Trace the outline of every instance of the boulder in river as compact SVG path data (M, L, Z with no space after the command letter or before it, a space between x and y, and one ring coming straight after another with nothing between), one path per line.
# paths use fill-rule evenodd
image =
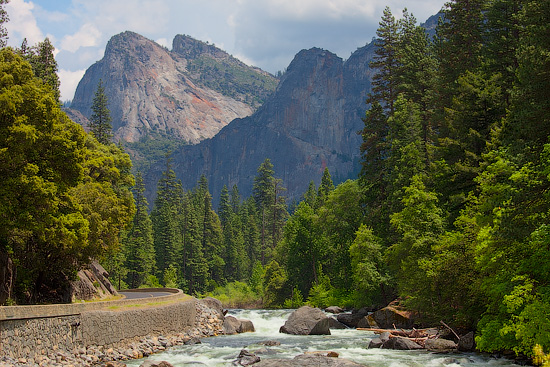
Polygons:
M383 349L406 350L424 349L423 348L423 347L411 340L405 338L397 337L393 337L384 342L382 346Z
M354 328L358 327L358 324L360 320L369 315L369 310L366 308L361 308L363 309L355 310L351 313L341 313L337 315L337 320L342 323L349 327Z
M454 341L446 339L427 339L425 342L425 348L430 351L437 352L448 352L453 351L457 349L457 345Z
M326 312L334 314L339 314L343 312L343 309L338 306L330 306L325 309L325 313Z
M379 328L386 329L409 329L413 328L415 320L412 312L408 311L399 310L391 306L388 306L376 311L372 315L372 317L378 326Z
M225 335L231 335L239 333L250 332L254 332L255 330L253 323L249 320L244 320L238 319L232 316L227 316L224 318L223 329Z
M282 333L297 335L330 335L329 322L329 318L320 309L307 306L303 306L292 313L289 318L279 330Z
M475 339L473 331L468 333L460 337L460 339L458 343L458 350L466 352L470 352L475 350Z
M328 317L329 321L329 328L332 329L347 329L348 327L348 326L340 322L334 318L332 317Z
M260 361L260 357L259 357L253 353L250 352L245 349L242 349L236 361L234 361L235 364L241 366L247 366L255 364Z

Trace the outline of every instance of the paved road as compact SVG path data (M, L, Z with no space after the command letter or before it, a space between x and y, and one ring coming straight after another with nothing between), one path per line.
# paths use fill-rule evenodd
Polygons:
M126 299L138 299L156 297L162 296L173 295L173 293L167 292L128 292L120 291L119 294L126 296Z

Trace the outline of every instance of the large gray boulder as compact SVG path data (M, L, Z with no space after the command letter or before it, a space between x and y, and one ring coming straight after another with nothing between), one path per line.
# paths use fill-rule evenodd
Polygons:
M399 337L393 337L384 342L382 346L383 349L406 350L410 350L423 349L423 347L411 340Z
M279 330L282 333L297 335L330 335L330 327L329 318L320 309L307 306L303 306L292 313L289 318Z
M470 352L475 350L475 337L473 332L469 332L461 337L458 343L458 350L466 352Z
M443 352L452 351L456 350L458 346L457 345L454 341L445 339L427 339L425 342L425 348L429 350L430 351L439 352Z
M334 314L339 314L343 312L344 311L341 307L337 306L330 306L326 308L325 311L326 312Z
M395 328L400 329L410 329L414 327L414 316L412 312L408 311L399 310L393 307L389 306L376 311L372 315L372 317L379 328L387 329L391 329Z
M223 329L225 335L230 335L247 332L254 332L255 330L253 323L250 320L238 319L232 316L227 316L224 318Z
M355 310L351 313L341 313L337 315L337 320L342 323L349 327L354 328L358 327L358 323L364 318L369 315L369 310L366 308L361 308L363 309Z
M385 342L386 342L390 339L390 335L392 335L388 332L383 332L378 336L372 339L371 340L368 346L369 349L376 348L381 348Z

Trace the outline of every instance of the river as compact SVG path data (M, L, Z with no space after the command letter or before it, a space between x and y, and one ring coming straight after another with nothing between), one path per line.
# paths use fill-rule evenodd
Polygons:
M511 361L473 353L436 354L425 351L399 351L384 349L367 349L370 340L376 336L373 332L350 329L344 330L331 330L332 336L299 336L280 334L278 331L293 310L230 310L228 314L239 318L251 320L254 324L256 331L252 333L204 338L201 344L174 347L165 352L150 356L150 360L163 361L168 361L176 367L207 366L211 367L224 366L231 366L242 348L252 352L264 348L264 353L257 353L262 358L292 358L307 351L335 351L343 358L349 359L361 364L372 367L468 367L519 366ZM282 343L278 346L268 347L258 344L265 341L277 341ZM127 366L139 366L144 360L127 361Z

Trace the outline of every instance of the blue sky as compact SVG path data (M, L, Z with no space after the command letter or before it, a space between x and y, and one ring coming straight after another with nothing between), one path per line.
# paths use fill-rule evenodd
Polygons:
M246 63L274 73L287 67L296 53L305 48L320 47L333 52L345 59L354 51L372 40L385 6L389 6L395 16L399 16L405 6L421 22L439 11L445 0L174 0L11 0L6 6L10 19L6 25L9 35L8 45L19 47L24 37L32 45L49 37L55 47L61 82L61 93L63 101L72 99L77 85L87 68L102 58L106 44L112 36L127 30L136 32L169 48L176 34L186 34L203 41L213 43Z

